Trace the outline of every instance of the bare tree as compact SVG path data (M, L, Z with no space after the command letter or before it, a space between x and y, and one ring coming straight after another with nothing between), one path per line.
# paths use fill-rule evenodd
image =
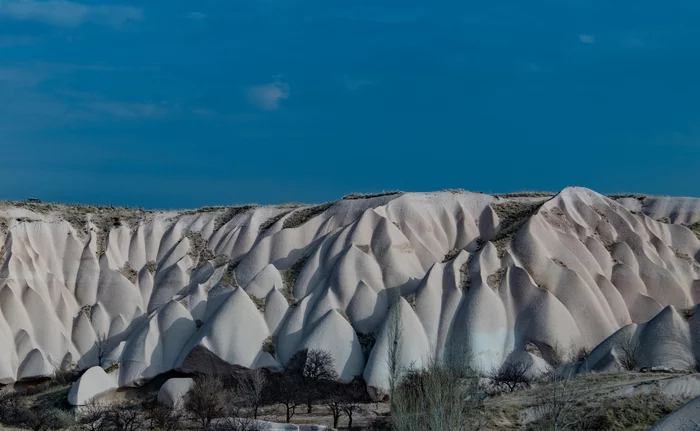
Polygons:
M343 397L343 393L339 386L337 386L327 392L324 402L329 409L332 415L333 419L333 428L337 428L338 426L339 419L343 411L342 408Z
M353 417L353 413L358 413L362 411L362 404L367 401L367 392L364 385L361 381L357 380L343 386L340 406L341 410L348 416L348 429L352 429Z
M274 397L277 402L285 407L286 411L286 422L289 423L294 415L297 407L303 401L302 384L299 375L295 373L288 373L284 372L280 377L276 385L275 390Z
M253 408L253 418L257 419L259 408L264 404L265 398L265 392L267 383L267 379L262 369L250 369L240 384L239 389L240 396L241 394L247 407Z
M337 380L338 376L335 370L333 358L329 352L315 349L304 349L296 352L289 361L286 370L286 374L296 374L303 388L303 392L304 400L307 406L307 413L311 414L313 402L323 398L325 389L328 388L328 383Z
M223 384L220 380L210 376L196 379L192 387L186 395L184 407L192 416L196 420L206 429L210 422L215 418L222 416L225 411L227 395Z
M616 346L619 356L620 363L625 370L632 371L639 368L639 359L641 348L639 341L631 334L629 337L618 342Z
M531 363L522 361L516 361L510 358L500 366L498 369L491 373L490 378L491 382L495 389L499 392L503 390L503 388L507 388L509 392L513 392L517 389L530 387L531 381L529 373L531 367Z

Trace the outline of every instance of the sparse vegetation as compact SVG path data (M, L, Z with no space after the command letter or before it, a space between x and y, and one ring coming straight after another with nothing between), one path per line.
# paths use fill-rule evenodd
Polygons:
M510 242L510 238L508 237L504 237L497 240L493 241L493 243L497 251L497 255L499 258L503 258L508 252L508 247Z
M271 217L261 224L259 228L259 233L261 234L268 230L271 227L276 223L283 218L293 210L289 210L287 211L283 211L276 215Z
M521 192L516 192L501 194L495 194L492 196L499 198L517 198L528 197L532 198L551 197L557 193L545 191L523 191Z
M200 231L190 231L186 234L189 244L189 249L188 254L196 266L210 260L214 259L214 253L209 248L205 239L204 239Z
M289 269L282 271L282 277L284 285L283 294L287 300L290 306L295 307L297 302L293 292L294 286L298 277L306 264L310 255L305 254L297 260Z
M145 264L145 267L152 275L156 273L158 266L156 262L154 261L150 261Z
M118 272L133 284L137 282L138 273L133 269L128 261L126 261L124 265Z
M235 276L235 268L238 262L229 262L225 272L222 277L222 281L234 287L238 287L238 283Z
M265 310L265 298L259 298L249 293L248 295L255 305L258 310L262 312L266 311Z
M294 228L301 226L311 219L322 213L332 206L336 202L329 202L323 204L307 207L300 208L291 213L285 220L283 224L283 229Z
M444 259L443 257L442 263L446 263L452 260L460 254L461 249L453 248L445 254Z
M698 239L700 239L700 222L698 222L688 225L686 225L687 228L691 230L691 232L695 234Z
M370 254L371 253L371 249L369 245L365 244L360 244L362 245L356 245L356 247L366 254Z
M566 264L560 260L556 258L551 258L552 261L559 266L563 267L564 268L568 268Z
M370 199L370 198L386 196L395 195L401 195L405 192L399 191L384 191L386 192L372 193L363 194L361 193L353 193L343 196L342 200Z
M228 207L223 213L216 217L215 222L214 231L217 231L237 216L246 212L251 209L257 208L259 206L254 204L247 205L237 206Z
M414 292L413 294L406 295L405 299L411 307L415 310L416 308L416 296Z
M499 268L495 273L488 276L487 279L487 283L492 289L496 290L498 289L505 274L506 270L505 268Z
M609 220L606 214L601 211L600 209L593 207L594 211L601 217L601 219L607 222L609 222Z
M500 240L505 240L509 242L511 237L525 224L530 217L537 213L537 212L545 201L531 203L513 201L496 204L491 204L491 207L498 216L500 220L500 227L498 233L491 239L494 243Z
M263 351L268 353L273 356L275 356L276 350L276 337L273 335L269 335L263 342Z
M690 255L681 251L678 249L674 249L674 253L677 258L684 260L688 262L693 262L693 260Z
M465 290L469 290L471 286L471 278L469 268L469 260L465 261L460 268L460 288Z
M629 194L615 194L607 195L608 199L616 200L628 198L636 199L641 202L644 203L644 202L648 197L647 195L641 194L627 193Z
M361 333L357 333L358 338L365 360L367 360L376 341L376 336L372 333Z

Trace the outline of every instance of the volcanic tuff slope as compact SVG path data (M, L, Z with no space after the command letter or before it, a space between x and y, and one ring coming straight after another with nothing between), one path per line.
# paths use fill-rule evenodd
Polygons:
M132 209L44 204L1 203L0 209L0 383L52 375L56 369L75 365L82 369L99 364L111 370L120 386L135 385L180 366L197 345L229 363L248 367L279 366L302 347L329 349L342 380L363 375L375 396L387 387L388 311L393 297L401 297L395 310L400 318L399 362L406 367L442 353L456 343L467 343L478 365L487 370L514 355L542 365L583 348L594 349L586 364L587 368L606 367L615 362L614 337L629 336L642 344L641 365L658 365L675 359L664 357L674 339L689 339L683 347L692 358L700 354L700 313L692 313L700 298L700 199L638 196L603 196L585 188L567 188L557 194L517 194L496 196L460 191L352 196L326 205L211 208L189 211L141 211Z

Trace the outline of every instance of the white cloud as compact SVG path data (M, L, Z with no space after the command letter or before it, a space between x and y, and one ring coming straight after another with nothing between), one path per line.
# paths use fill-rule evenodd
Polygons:
M275 110L279 109L280 101L289 98L289 85L278 80L272 83L262 85L254 86L248 89L248 97L251 103L264 110Z
M595 36L591 35L583 34L579 34L579 36L578 36L581 43L588 44L594 44L596 43Z
M134 7L117 5L109 5L93 6L65 0L50 0L46 1L30 0L5 0L0 2L0 16L5 16L16 20L31 21L37 21L64 27L76 27L87 22L97 23L114 27L118 27L129 21L135 21L143 18L142 10Z
M186 16L188 17L186 18L196 21L200 21L208 18L209 17L205 14L200 12L189 12Z

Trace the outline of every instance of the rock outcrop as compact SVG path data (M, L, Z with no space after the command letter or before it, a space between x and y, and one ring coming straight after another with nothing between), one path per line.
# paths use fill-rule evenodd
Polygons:
M281 367L299 348L329 349L342 380L363 374L374 393L380 393L387 388L387 354L393 333L401 333L397 361L407 366L459 349L470 352L475 364L486 371L504 362L511 355L522 357L534 345L538 364L572 358L580 349L593 350L586 363L587 368L603 368L620 363L616 340L631 339L641 345L640 365L678 367L696 359L700 351L700 326L695 306L700 302L700 199L630 195L606 197L587 189L571 187L556 194L490 195L460 191L352 196L326 205L210 208L190 211L159 211L33 203L0 203L0 383L48 377L59 367L118 366L117 385L136 386L166 371L198 366L198 361L246 367Z

